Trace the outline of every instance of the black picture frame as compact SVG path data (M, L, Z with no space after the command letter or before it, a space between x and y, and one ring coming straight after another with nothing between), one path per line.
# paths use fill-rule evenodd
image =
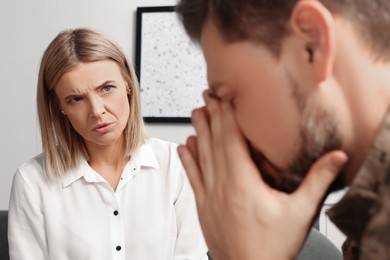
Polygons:
M206 67L200 47L197 43L192 42L185 32L183 27L176 13L174 6L155 6L153 7L138 7L136 13L136 28L135 69L140 85L140 95L142 112L145 122L154 123L190 123L190 119L191 111L195 108L204 105L201 92L207 88Z

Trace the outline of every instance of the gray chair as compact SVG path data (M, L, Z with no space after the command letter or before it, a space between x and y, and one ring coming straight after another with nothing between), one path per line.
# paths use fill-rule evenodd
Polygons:
M325 236L313 227L300 253L296 259L299 260L342 260L343 256L340 250Z
M342 254L338 248L326 237L314 228L313 227L301 251L296 260L342 260L343 258ZM211 255L209 255L209 259L212 260Z
M9 260L9 251L7 234L8 222L8 211L0 211L0 260Z

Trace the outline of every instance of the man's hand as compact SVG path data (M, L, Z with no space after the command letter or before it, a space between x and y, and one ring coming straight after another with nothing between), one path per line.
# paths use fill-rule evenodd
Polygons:
M203 231L213 259L233 260L286 259L292 259L297 255L305 240L312 222L329 186L347 160L346 155L340 151L331 152L323 156L313 165L304 181L294 193L290 194L283 193L271 188L263 181L259 172L251 158L245 141L236 123L230 104L210 97L206 95L206 107L193 111L192 120L198 137L190 136L186 145L182 145L178 149L179 154L195 193L200 221Z

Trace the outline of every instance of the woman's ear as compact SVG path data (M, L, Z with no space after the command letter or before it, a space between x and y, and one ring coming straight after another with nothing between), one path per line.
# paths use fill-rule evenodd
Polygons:
M128 83L126 81L126 90L128 95L132 94L131 93L131 89Z
M306 0L302 0L297 2L293 9L289 22L292 32L302 38L305 45L306 56L307 54L306 60L312 70L312 74L315 81L319 83L327 79L331 75L335 57L335 42L334 19L332 13L318 1Z
M60 111L62 115L66 116L66 113L63 109L59 103L58 97L57 99L56 97L54 103L56 104L52 107L55 107Z

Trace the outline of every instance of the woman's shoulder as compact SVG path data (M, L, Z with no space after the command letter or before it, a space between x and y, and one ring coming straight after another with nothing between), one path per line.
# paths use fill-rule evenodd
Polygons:
M165 159L174 159L174 160L178 159L177 149L178 145L178 144L160 139L158 138L150 137L152 138L147 139L145 143L145 145L150 147L153 152L156 156L161 156Z
M38 172L43 171L43 153L41 153L34 157L23 163L18 167L18 171L23 172L29 172L33 171Z
M145 144L149 145L153 148L172 149L176 149L178 145L175 143L164 140L157 138L151 137L146 140Z
M46 177L45 179L44 171L43 154L41 153L34 157L23 163L18 167L16 172L15 174L15 178L20 177L18 178L23 178L24 182L31 183L42 182L46 182Z
M174 166L177 167L181 167L181 163L177 153L177 149L178 145L175 143L163 140L156 138L150 138L148 139L147 139L144 145L154 155L160 165L161 166L165 165L166 167L170 167Z

